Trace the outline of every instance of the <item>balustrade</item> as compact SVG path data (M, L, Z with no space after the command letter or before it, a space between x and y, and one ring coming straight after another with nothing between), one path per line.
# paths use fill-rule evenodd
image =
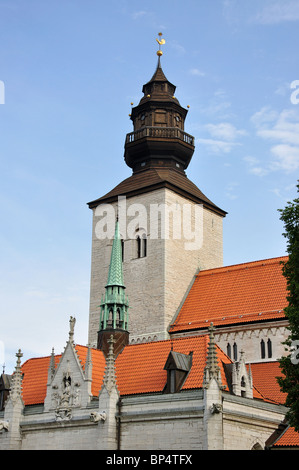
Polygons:
M126 139L126 143L131 143L136 141L145 137L155 138L172 139L177 139L181 140L190 145L194 145L194 137L178 128L174 127L155 127L145 126L138 130L127 134Z

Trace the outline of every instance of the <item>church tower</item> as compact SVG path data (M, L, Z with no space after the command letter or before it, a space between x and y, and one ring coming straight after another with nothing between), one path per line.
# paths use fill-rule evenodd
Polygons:
M123 271L127 293L130 300L129 321L130 342L147 341L167 338L169 325L180 305L198 270L223 266L222 223L226 213L205 196L196 185L188 179L185 172L194 153L194 137L185 132L185 122L188 110L181 106L175 95L176 88L166 77L161 66L162 46L165 42L159 33L158 63L152 78L142 88L143 95L138 105L132 108L130 117L133 124L133 131L127 134L124 147L124 159L133 174L105 195L89 203L89 207L93 210L93 229L89 328L89 341L91 345L97 345L97 333L100 320L100 296L104 291L109 269L116 215L119 220L119 235L122 247Z

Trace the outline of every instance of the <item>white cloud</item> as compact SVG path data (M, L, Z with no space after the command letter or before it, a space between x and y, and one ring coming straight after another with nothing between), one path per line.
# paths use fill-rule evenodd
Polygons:
M299 114L297 110L291 109L285 109L279 113L269 108L263 108L253 115L251 119L255 125L257 130L256 132L258 136L265 140L273 143L270 149L272 157L268 163L266 168L256 167L260 169L260 175L270 171L279 170L289 173L299 169ZM254 167L251 162L250 168L252 173ZM256 169L256 174L259 172Z
M177 42L177 41L174 40L167 43L175 50L178 55L183 55L187 52L186 51L185 47Z
M261 165L259 160L255 157L249 156L245 157L242 159L248 164L249 172L250 173L257 176L264 176L269 173L269 170Z
M137 11L132 14L132 17L135 21L136 20L146 15L147 13L147 11L143 10L139 10L141 11Z
M237 142L237 138L246 134L245 130L240 130L230 123L224 122L220 122L222 123L214 124L210 123L205 125L204 128L209 134L209 138L203 138L197 139L197 143L207 146L210 151L214 153L230 153L233 148L242 144Z
M212 137L219 138L223 139L230 142L234 141L241 135L245 135L246 131L242 130L238 130L235 126L229 123L223 122L222 123L216 124L208 124L205 126L208 131Z
M211 152L216 153L230 153L233 147L240 144L232 142L228 142L223 140L219 140L211 139L199 138L201 139L196 139L196 142L203 145L208 147Z
M201 77L205 76L205 73L200 70L196 68L191 68L193 69L190 69L189 73L192 75Z
M276 169L280 169L288 173L299 170L299 147L297 147L285 144L280 144L272 147L271 151L276 158L276 160L272 162L272 166L274 170Z
M295 21L299 21L299 4L298 0L285 0L283 1L279 0L269 2L256 16L255 19L256 22L264 24L275 24L283 22Z
M278 141L289 144L295 145L299 145L299 114L292 110L283 110L279 115L277 120L272 128L267 128L259 129L257 132L258 135L266 139Z
M268 107L262 107L260 111L256 112L251 118L252 123L257 127L260 127L266 125L267 123L275 121L278 118L279 114L278 112Z

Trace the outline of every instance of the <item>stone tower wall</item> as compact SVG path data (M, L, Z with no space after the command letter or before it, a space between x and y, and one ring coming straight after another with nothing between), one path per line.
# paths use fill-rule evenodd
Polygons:
M204 208L195 209L196 203L184 198L168 188L164 188L128 198L124 203L124 211L120 215L120 233L124 240L124 281L129 299L129 323L130 341L147 341L155 339L163 339L167 337L167 328L178 308L196 272L200 269L207 269L222 266L223 262L222 231L222 217ZM108 273L112 243L112 239L100 237L97 224L103 217L95 207L93 215L90 306L89 333L89 343L95 346L99 322L99 306L102 294L104 294ZM139 220L139 233L147 236L147 256L138 258L136 248L136 240L132 239L133 227ZM181 214L181 225L173 225L172 214L174 210L176 224L178 212ZM169 213L169 224L166 216L164 225L162 223L164 215L157 209L166 208L164 213ZM161 233L161 224L166 226L166 232ZM141 207L143 211L142 217L136 210ZM116 215L117 202L112 204ZM183 205L190 207L186 209L184 220ZM123 221L122 214L126 214L126 225ZM193 235L195 229L203 234ZM189 220L188 209L192 217Z

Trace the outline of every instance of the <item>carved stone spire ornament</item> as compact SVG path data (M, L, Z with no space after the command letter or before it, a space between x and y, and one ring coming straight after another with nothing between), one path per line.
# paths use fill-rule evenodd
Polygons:
M108 341L109 346L109 350L108 355L106 359L105 375L104 376L103 385L107 390L109 394L110 394L113 389L116 388L116 379L115 362L114 349L114 345L116 341L113 336L114 335L111 335Z
M20 349L19 349L17 353L16 352L17 361L14 374L13 373L10 395L9 395L12 402L14 402L20 398L21 398L22 394L22 380L21 363L21 359L23 355Z
M70 325L69 336L69 341L73 343L74 339L74 329L76 321L76 318L71 316L70 315L70 319L69 321Z
M221 388L226 388L222 386L221 377L220 366L219 368L218 362L216 346L214 336L215 327L211 321L210 327L208 328L209 332L209 342L207 355L206 366L204 370L204 377L203 384L204 388L209 386L209 385L213 377L218 383Z
M48 385L52 382L55 372L55 359L54 348L52 348L51 356L50 359L50 363L48 371Z

